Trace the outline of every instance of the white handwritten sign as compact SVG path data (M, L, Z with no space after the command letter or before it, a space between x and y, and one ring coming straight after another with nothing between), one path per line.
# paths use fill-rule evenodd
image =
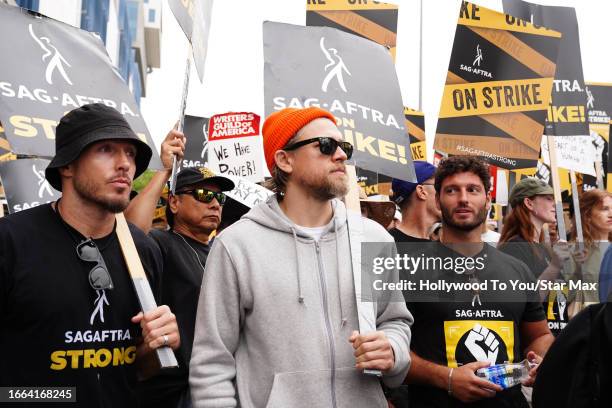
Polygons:
M232 112L213 116L209 122L209 166L215 173L225 176L236 176L244 178L252 182L258 182L264 180L263 148L262 139L259 135L259 116L253 113L244 112L238 113Z
M264 201L274 193L266 188L240 177L236 177L231 175L227 177L233 181L235 185L234 189L225 193L231 198L251 208Z
M587 136L560 136L554 137L557 153L557 166L569 170L573 170L580 173L595 176L594 162L596 161L597 151L591 135ZM549 153L547 138L543 136L541 145L542 149L541 155L545 163L550 166Z

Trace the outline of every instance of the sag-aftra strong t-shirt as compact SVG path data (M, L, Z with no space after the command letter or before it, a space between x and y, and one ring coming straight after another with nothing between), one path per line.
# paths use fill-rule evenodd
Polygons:
M140 327L129 320L140 311L139 305L115 232L96 241L111 275L114 285L113 290L95 290L89 285L88 274L95 263L79 260L75 247L84 237L64 223L50 205L44 205L0 219L0 367L0 386L76 386L77 404L65 404L72 407L136 407L136 342L140 334ZM150 282L155 293L161 266L161 255L157 246L139 230L131 226L131 231Z

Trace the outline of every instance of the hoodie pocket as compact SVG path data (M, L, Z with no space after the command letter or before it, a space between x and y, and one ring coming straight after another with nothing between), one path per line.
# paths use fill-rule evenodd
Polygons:
M341 368L336 370L336 386L337 408L387 408L388 406L378 377L364 374L352 367Z
M271 391L265 408L332 408L331 370L314 370L302 372L289 372L275 374ZM377 378L364 375L352 368L337 369L335 381L337 408L386 408L387 406L380 384Z
M275 374L271 391L267 403L266 408L299 408L303 407L324 408L328 408L332 406L331 397L331 370L311 370L313 371L293 372L288 372Z

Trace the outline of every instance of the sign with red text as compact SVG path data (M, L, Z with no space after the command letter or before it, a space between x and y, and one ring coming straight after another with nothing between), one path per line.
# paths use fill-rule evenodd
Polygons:
M208 156L210 169L220 175L238 176L252 182L259 182L264 179L263 144L259 131L260 117L254 113L244 112L231 112L211 117L209 122L208 141Z

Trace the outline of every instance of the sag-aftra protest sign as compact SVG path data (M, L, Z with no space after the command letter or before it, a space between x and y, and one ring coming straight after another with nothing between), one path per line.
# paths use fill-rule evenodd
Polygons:
M91 33L54 20L29 13L22 9L0 3L0 39L0 59L0 119L13 152L17 154L51 157L55 154L55 128L61 117L67 112L86 104L99 102L115 108L123 115L140 138L149 144L154 153L150 167L160 168L161 164L155 147L133 96L112 63L100 38Z
M51 161L42 159L19 159L0 163L0 178L5 192L9 213L13 213L35 207L39 205L55 201L60 198L61 193L52 188L45 177L45 169Z
M287 107L298 107L319 106L331 112L335 117L345 140L353 144L355 148L353 162L356 166L393 177L414 181L414 170L404 122L403 105L393 61L386 48L369 40L328 27L307 27L269 22L264 22L264 90L266 115Z
M182 167L208 167L208 127L209 119L207 118L186 115L185 118L183 132L186 138L186 142L184 154L182 162Z
M505 169L534 168L539 157L540 146L555 73L560 33L468 2L462 2L441 106L434 148L448 154L481 156L492 164Z

